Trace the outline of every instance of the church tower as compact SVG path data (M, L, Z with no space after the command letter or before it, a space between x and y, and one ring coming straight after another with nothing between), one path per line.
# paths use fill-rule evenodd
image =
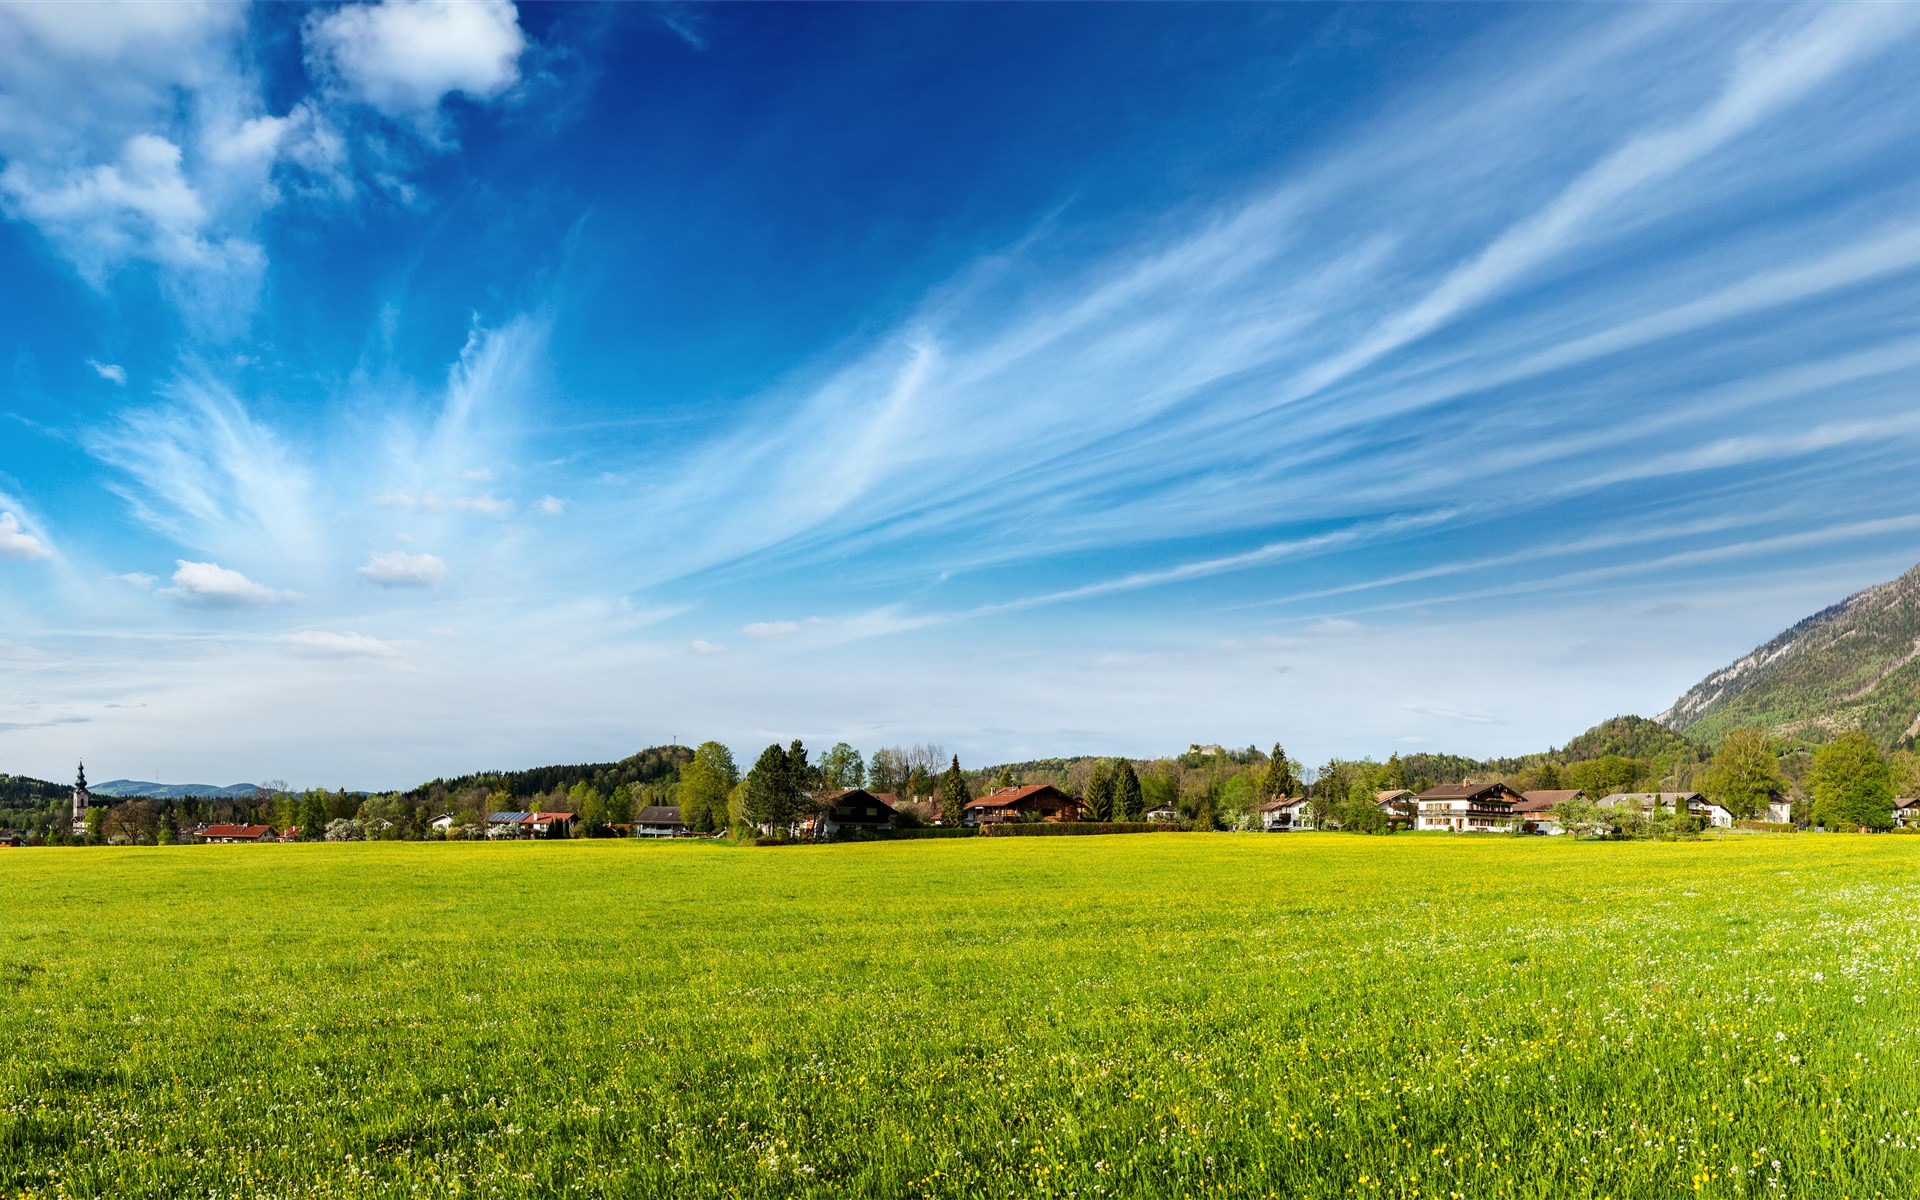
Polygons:
M80 762L77 777L72 794L72 830L76 835L85 833L86 826L86 810L91 800L84 769L84 762Z

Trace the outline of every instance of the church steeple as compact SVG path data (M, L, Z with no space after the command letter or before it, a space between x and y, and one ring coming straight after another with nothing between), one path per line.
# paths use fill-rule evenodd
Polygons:
M76 835L85 831L86 814L91 798L85 775L84 762L80 762L72 795L72 821L71 828Z

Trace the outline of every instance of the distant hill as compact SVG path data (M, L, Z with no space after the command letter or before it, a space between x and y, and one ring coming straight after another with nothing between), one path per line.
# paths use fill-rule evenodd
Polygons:
M439 778L411 789L406 795L412 799L425 799L436 793L456 793L479 787L488 791L503 790L516 799L524 799L586 781L608 794L615 786L661 786L677 781L680 769L693 760L693 750L682 745L651 747L617 762L545 766L514 771L489 771L452 778Z
M1708 675L1659 716L1664 723L1697 739L1714 743L1730 729L1752 725L1781 736L1821 741L1840 731L1859 728L1885 747L1909 746L1920 733L1920 566L1892 581L1869 588L1805 619L1733 663Z
M68 799L72 790L68 786L28 777L0 774L0 808L37 808L49 801Z
M246 783L223 786L200 784L180 784L168 785L152 782L121 779L90 785L89 790L93 795L117 799L124 798L182 799L190 797L231 798L250 796L257 790L256 785Z
M1583 761L1610 755L1649 760L1698 761L1711 757L1710 748L1656 720L1638 716L1629 715L1610 718L1569 741L1564 747L1548 752L1548 757L1561 762Z

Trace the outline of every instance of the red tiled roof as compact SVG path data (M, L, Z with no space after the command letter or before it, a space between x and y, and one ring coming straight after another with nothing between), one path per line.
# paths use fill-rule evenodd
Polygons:
M245 825L221 824L219 825L209 825L200 831L200 836L208 838L257 838L272 832L268 825Z

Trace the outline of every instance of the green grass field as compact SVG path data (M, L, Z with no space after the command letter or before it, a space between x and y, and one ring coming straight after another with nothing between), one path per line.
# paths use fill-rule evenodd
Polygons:
M469 1195L1672 1196L1909 1197L1920 1193L1920 839L1798 836L1671 844L1417 837L1196 835L910 842L796 849L634 843L296 845L0 852L0 1195L227 1196Z

